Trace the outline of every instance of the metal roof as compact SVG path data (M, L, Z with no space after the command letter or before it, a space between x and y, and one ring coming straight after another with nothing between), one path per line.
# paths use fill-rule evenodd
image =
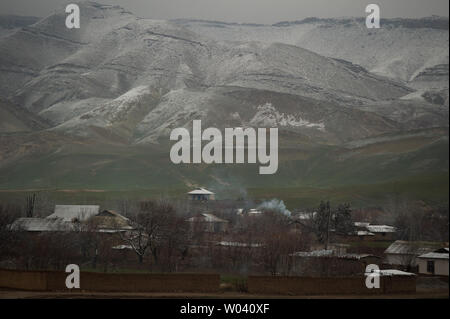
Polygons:
M317 214L317 212L302 212L293 217L299 220L310 220L314 218Z
M264 213L260 210L254 209L250 209L248 212L248 214L252 214L252 215L256 214L260 214Z
M103 210L102 212L94 216L93 216L91 220L96 227L102 229L101 232L108 232L105 230L109 230L109 232L112 232L135 229L132 225L130 220L124 216L112 210Z
M292 254L291 255L291 256L298 257L332 257L336 258L345 259L359 260L365 258L371 257L376 258L380 258L380 257L369 254L365 254L347 253L341 254L338 252L332 249L323 249L321 250L316 250L308 252L296 252Z
M18 231L20 230L32 232L60 231L70 231L74 230L74 226L71 222L66 222L60 219L31 218L19 218L10 225L10 229Z
M213 195L214 193L206 189L202 188L198 188L192 191L188 192L188 194L193 195Z
M57 218L69 222L76 220L81 221L85 221L91 217L96 216L99 212L99 205L55 205L55 212L47 217L47 219L53 219Z
M208 213L202 213L188 219L187 221L192 222L224 222L228 223L228 221L220 218L212 214Z
M290 255L297 257L319 257L332 256L334 253L334 251L329 249L330 250L323 249L321 250L316 250L308 252L296 252Z
M366 227L370 225L370 223L368 222L354 222L354 226L357 227Z
M414 273L406 272L394 269L385 269L381 270L376 270L372 272L373 273L379 274L381 276L416 276ZM369 272L367 272L366 275L372 274Z
M375 236L375 234L371 232L367 231L358 231L355 233L359 236Z
M449 255L448 251L447 253L429 252L430 253L423 254L419 256L418 257L418 258L427 259L449 259Z
M262 247L262 244L258 243L252 243L252 244L237 242L233 242L221 241L216 243L217 246L221 246L236 247L246 247L257 248Z
M369 232L376 233L392 233L396 231L396 228L392 226L384 225L368 225L366 227Z
M427 253L436 250L436 243L415 242L411 242L407 241L398 240L393 243L385 250L384 254L400 254L415 255L419 255Z

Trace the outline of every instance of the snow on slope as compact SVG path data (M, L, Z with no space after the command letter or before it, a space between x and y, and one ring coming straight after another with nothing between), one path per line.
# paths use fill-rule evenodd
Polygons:
M324 123L313 123L298 116L291 114L280 113L271 103L267 103L257 107L257 111L253 118L250 121L250 125L257 127L300 127L315 128L324 131L325 127Z
M117 98L107 102L102 103L91 110L73 118L53 128L54 130L66 132L82 136L88 136L93 133L88 129L96 128L100 128L109 130L113 129L117 131L115 134L122 137L131 138L132 132L137 123L141 120L144 115L148 113L152 105L151 100L152 92L148 86L140 86L130 90Z
M360 66L338 59L325 57L319 54L292 44L275 43L265 36L259 41L219 41L194 32L177 22L137 18L120 7L86 2L79 5L84 13L83 29L71 30L57 27L64 22L65 12L59 12L0 40L1 92L15 102L47 119L55 125L54 130L85 136L98 136L105 133L130 143L148 143L168 134L173 127L189 126L193 119L202 119L218 127L222 125L258 125L265 123L312 134L320 134L330 140L345 140L363 134L368 135L393 129L395 124L378 116L360 111L350 112L350 107L358 107L387 100L392 101L411 93L411 89L396 81L372 74ZM299 30L303 39L320 29L315 23L283 27L244 26L259 36L260 28L269 30L273 38L282 30L286 40ZM243 89L244 95L252 96L249 102L232 97L234 88ZM286 107L276 99L289 100L292 107ZM361 121L357 125L347 128L352 121Z
M137 134L141 137L137 139L137 143L143 144L146 143L156 142L159 137L164 136L169 136L172 129L179 127L189 127L194 119L204 119L211 107L211 103L208 103L215 95L207 92L187 90L189 89L179 89L171 91L163 97L158 106L147 114L137 127Z
M372 72L409 82L423 70L438 64L448 64L449 52L448 18L430 18L412 21L399 19L391 20L384 20L380 29L366 29L364 19L345 18L339 19L319 19L312 18L292 23L281 23L274 25L249 25L189 20L176 20L175 22L211 39L226 41L256 41L268 43L282 43L297 45L325 56L347 60L362 66Z

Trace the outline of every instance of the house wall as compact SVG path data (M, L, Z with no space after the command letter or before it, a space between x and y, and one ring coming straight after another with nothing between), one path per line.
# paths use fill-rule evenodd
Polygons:
M443 259L429 259L419 258L418 257L417 262L419 269L419 273L422 274L430 274L431 276L431 273L427 272L427 262L430 260L434 260L434 263L435 271L434 275L449 276L449 260Z

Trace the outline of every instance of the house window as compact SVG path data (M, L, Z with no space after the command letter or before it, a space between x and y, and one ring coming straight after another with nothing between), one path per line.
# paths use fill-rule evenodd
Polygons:
M435 266L434 261L430 260L428 261L427 262L427 272L433 274L435 273Z

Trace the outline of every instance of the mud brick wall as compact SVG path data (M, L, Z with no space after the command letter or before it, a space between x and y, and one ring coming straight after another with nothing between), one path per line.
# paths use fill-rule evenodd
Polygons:
M80 272L80 290L106 292L218 292L220 284L220 275L216 274L111 274L87 272ZM62 291L66 290L65 281L68 274L63 272L49 271L30 271L0 270L0 287L25 290L50 291Z
M365 277L346 277L342 278L326 277L292 277L270 276L250 276L248 279L248 289L249 293L258 294L293 295L330 295L334 294L338 295L347 294L363 295L372 294L414 293L416 290L416 276L405 276L381 277L379 289L368 289L365 284Z

